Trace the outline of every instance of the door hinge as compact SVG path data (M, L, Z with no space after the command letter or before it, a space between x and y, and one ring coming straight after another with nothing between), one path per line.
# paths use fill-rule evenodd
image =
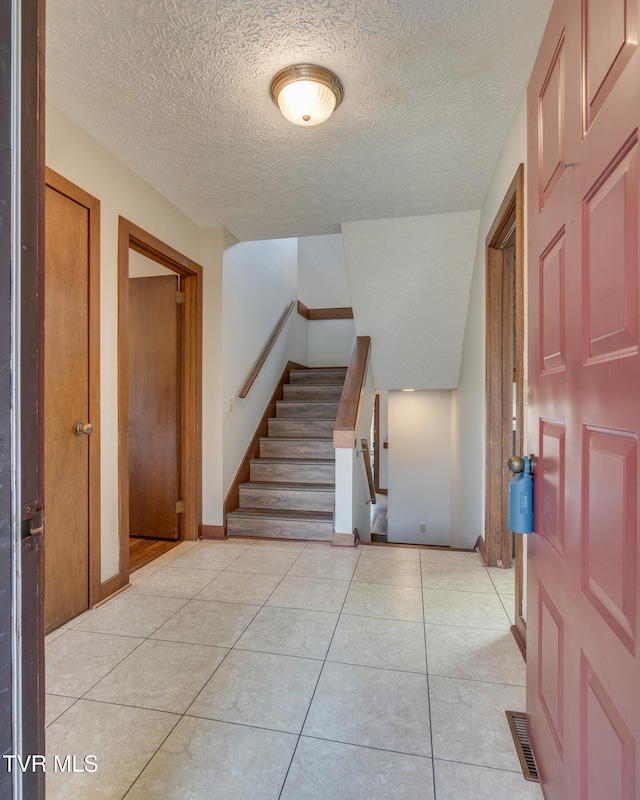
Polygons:
M185 302L185 295L184 291L182 291L178 290L177 292L176 290L176 303L179 304L184 304Z
M185 501L179 500L176 503L176 514L181 514L185 513L186 509L185 505Z

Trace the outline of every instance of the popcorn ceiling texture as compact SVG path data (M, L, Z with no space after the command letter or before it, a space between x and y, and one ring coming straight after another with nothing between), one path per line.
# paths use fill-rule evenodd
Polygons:
M480 208L520 99L524 91L551 4L548 0L93 0L47 0L47 92L51 102L201 226L222 224L240 240L337 233L341 222L423 215ZM327 65L340 76L345 88L344 102L326 124L309 129L285 121L269 97L269 83L276 71L297 61Z

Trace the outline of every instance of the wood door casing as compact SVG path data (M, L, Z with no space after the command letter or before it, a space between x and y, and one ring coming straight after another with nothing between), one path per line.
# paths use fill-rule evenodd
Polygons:
M638 439L640 432L639 226L638 131L640 124L640 54L638 50L639 0L555 0L528 90L529 330L528 439L538 456L535 479L535 534L528 541L527 704L531 739L547 800L635 800L640 794L640 656L638 646L640 617L639 476Z
M100 597L99 404L99 255L99 201L50 170L47 169L45 203L44 355L44 424L43 428L45 536L45 622L47 632L84 611ZM75 422L92 423L94 430L90 436L74 434Z
M180 336L181 394L181 445L180 474L181 498L185 503L185 510L181 520L181 539L196 540L200 534L202 513L202 267L130 221L120 216L118 231L118 489L119 496L118 525L120 562L118 572L110 582L110 591L114 592L127 585L129 577L129 444L128 416L129 412L129 352L128 341L129 319L129 254L132 249L180 275L184 301Z
M179 347L180 306L176 301L178 275L129 278L129 536L145 538L177 539L179 535L176 503L179 499L180 481L179 448L180 420L179 408L180 382Z

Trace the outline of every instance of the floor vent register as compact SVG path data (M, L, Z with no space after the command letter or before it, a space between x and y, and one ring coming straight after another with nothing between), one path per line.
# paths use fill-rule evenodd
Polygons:
M539 782L539 778L527 732L526 712L506 711L507 718L521 766L525 779L530 781Z

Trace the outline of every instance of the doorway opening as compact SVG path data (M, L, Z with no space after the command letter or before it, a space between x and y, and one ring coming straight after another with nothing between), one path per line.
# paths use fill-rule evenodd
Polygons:
M478 540L479 553L486 565L508 568L515 562L515 635L522 649L526 638L523 604L523 549L522 536L512 534L508 528L508 480L507 461L510 456L523 453L525 343L524 336L524 165L520 164L487 237L486 248L486 457L485 535Z
M119 343L118 380L119 412L119 520L122 586L127 584L130 572L157 557L180 541L198 539L201 511L201 328L202 324L201 267L125 219L119 218Z

